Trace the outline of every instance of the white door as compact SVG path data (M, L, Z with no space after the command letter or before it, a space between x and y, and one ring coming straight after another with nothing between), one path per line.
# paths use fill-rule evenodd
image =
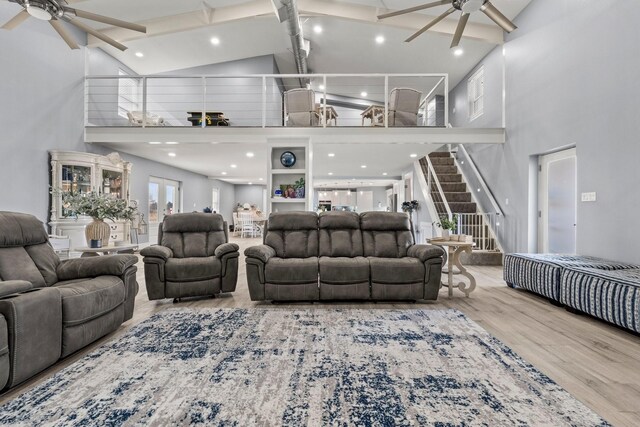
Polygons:
M149 205L149 242L153 244L157 243L158 235L158 225L163 219L165 215L169 215L181 212L180 182L172 180L154 177L150 177L149 182L149 197L148 201Z
M359 191L357 198L357 212L368 212L374 210L373 203L373 191Z
M577 188L577 158L575 149L571 149L539 157L539 196L538 200L539 212L539 225L538 248L541 253L559 253L574 254L576 250Z

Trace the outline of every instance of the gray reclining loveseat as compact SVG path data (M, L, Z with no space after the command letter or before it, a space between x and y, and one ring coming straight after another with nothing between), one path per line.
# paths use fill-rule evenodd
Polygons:
M50 245L43 224L31 215L7 212L0 212L0 389L13 387L47 368L62 357L66 357L116 329L133 315L135 297L138 290L136 279L137 257L133 255L116 255L60 261Z
M168 215L159 226L158 244L143 249L140 253L144 256L145 279L149 300L169 298L179 299L184 297L205 296L214 296L221 292L235 292L237 279L239 250L238 244L228 243L228 227L222 216L218 214L192 213Z
M284 212L271 214L268 221L263 245L250 247L245 250L247 274L250 296L253 301L266 300L300 300L304 301L325 300L436 300L438 295L444 251L435 245L415 245L409 217L403 213L367 212L360 215L352 212L326 212L319 215L312 212Z

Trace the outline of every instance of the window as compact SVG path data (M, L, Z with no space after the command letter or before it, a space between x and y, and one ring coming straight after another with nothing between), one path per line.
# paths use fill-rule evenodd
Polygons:
M211 205L212 212L216 213L220 213L220 193L218 188L213 188L212 193L212 207Z
M118 115L127 119L127 112L134 111L141 111L140 102L140 88L139 81L134 78L120 78L118 81ZM121 76L129 76L128 73L120 69L118 74Z
M484 83L484 67L481 67L468 79L468 92L469 114L469 120L472 121L479 117L483 114Z

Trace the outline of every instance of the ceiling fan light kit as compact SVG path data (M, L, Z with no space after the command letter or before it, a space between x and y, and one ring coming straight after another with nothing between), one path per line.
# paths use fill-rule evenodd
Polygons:
M396 11L378 15L378 19L384 19L415 12L434 7L446 5L451 5L449 9L434 19L422 28L405 40L405 42L410 42L417 38L456 11L462 11L453 37L451 49L458 47L471 14L479 11L483 13L504 30L509 33L518 28L488 0L441 0L433 2L424 4Z
M146 27L120 20L72 8L67 6L67 1L63 0L7 0L20 6L24 9L11 19L0 28L8 30L12 30L30 17L45 21L49 21L50 24L71 49L79 49L78 45L60 22L62 20L103 41L122 51L126 50L127 47L98 31L80 21L74 18L81 18L131 30L146 33Z

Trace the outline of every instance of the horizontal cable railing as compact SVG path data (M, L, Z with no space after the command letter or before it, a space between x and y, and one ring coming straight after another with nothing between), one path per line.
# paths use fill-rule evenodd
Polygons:
M85 126L119 127L124 126L154 127L171 126L196 127L223 126L256 127L307 126L332 127L361 127L365 126L392 127L402 126L441 127L448 122L448 74L266 74L262 75L213 75L201 76L179 75L145 76L129 75L107 76L87 76L85 82ZM298 89L295 93L287 91Z

